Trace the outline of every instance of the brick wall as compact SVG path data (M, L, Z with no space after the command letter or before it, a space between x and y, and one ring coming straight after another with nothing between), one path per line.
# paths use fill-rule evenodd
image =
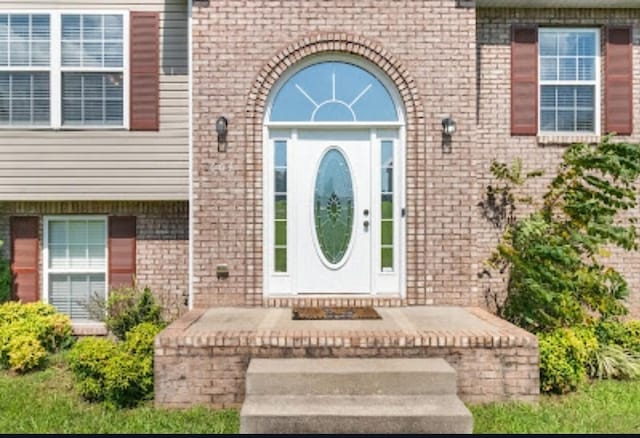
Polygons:
M475 10L465 2L450 0L421 2L410 0L396 1L392 5L382 0L320 2L284 0L280 2L223 0L196 3L193 11L194 123L194 303L196 307L227 305L262 305L262 126L266 99L273 85L289 65L315 54L335 51L367 59L382 69L396 85L404 101L407 119L407 304L476 304L479 300L471 265L471 238L472 181L469 177L476 140L476 120ZM224 153L217 152L214 123L221 114L229 119L228 150ZM443 147L441 120L451 114L459 124L450 149ZM228 264L230 273L229 279L216 279L215 268L218 264Z
M539 377L537 348L455 348L441 347L383 348L313 347L302 348L288 347L188 347L156 349L155 362L155 406L166 408L188 408L199 404L218 408L239 407L244 400L246 371L251 358L442 358L456 370L458 394L463 401L470 403L482 403L513 400L522 401L534 401L538 399Z
M477 10L477 27L478 99L475 106L478 117L478 126L473 157L473 167L475 171L475 186L473 196L476 201L480 200L487 184L491 182L489 168L492 158L508 163L517 157L521 157L526 170L543 169L546 175L529 186L528 192L538 199L553 175L563 153L572 141L598 141L593 137L578 137L562 140L557 137L530 137L510 136L510 35L512 23L537 23L541 25L577 27L583 26L600 27L612 24L634 25L634 96L640 96L640 9L488 9ZM629 307L634 315L640 315L640 253L615 251L609 262L624 273L632 290L629 300ZM476 272L480 271L482 262L495 246L499 233L479 216L477 209L472 216L472 224L475 248L475 254L472 267ZM634 103L634 120L635 132L633 136L619 139L640 142L640 105L636 99ZM499 279L491 281L485 279L479 282L480 296L489 286L494 291L504 291L504 283ZM638 217L640 210L636 209L628 214ZM602 33L601 40L606 38Z
M471 312L500 328L502 335L491 335L469 329L458 332L422 330L418 332L359 330L342 331L321 329L309 330L272 328L268 330L208 330L201 328L190 332L189 327L201 317L205 310L191 311L156 337L154 363L155 404L167 408L186 408L196 405L204 405L216 407L237 407L244 401L246 372L251 358L443 358L456 370L458 394L464 402L479 403L510 400L535 401L539 394L538 344L536 337L492 316L479 309L470 309Z
M33 215L41 217L40 239L42 243L42 216L49 215L97 214L102 215L132 215L137 217L137 279L140 286L149 286L163 304L168 317L172 319L181 315L187 310L188 282L188 206L186 202L9 202L0 204L0 239L5 242L3 249L7 257L10 257L10 240L9 217L13 215Z

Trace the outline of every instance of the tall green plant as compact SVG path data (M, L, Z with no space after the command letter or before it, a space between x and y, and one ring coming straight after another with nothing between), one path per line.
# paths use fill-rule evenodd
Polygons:
M640 173L640 144L614 143L607 137L597 145L577 144L569 148L565 153L557 175L548 187L543 204L532 213L506 225L504 234L489 262L490 267L509 273L507 296L501 311L502 316L520 326L535 332L582 324L594 316L607 317L627 313L623 301L628 293L628 284L619 272L603 263L610 247L615 246L628 250L637 249L637 236L634 218L622 219L618 213L636 206L636 183ZM501 175L493 173L499 180Z
M162 316L162 306L157 303L155 298L151 291L148 287L141 289L136 285L132 287L126 286L111 290L109 296L107 303L106 316L105 322L108 329L119 339L123 340L128 332L141 323L152 323L159 326L167 325Z
M6 302L11 299L12 277L9 261L4 257L2 249L4 241L0 240L0 303Z

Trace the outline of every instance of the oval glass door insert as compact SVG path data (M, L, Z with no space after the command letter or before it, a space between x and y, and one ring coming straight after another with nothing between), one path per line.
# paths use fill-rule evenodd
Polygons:
M342 152L335 148L331 148L325 154L320 163L316 177L314 199L314 212L316 236L321 250L326 260L333 265L339 264L343 259L349 247L353 232L354 200L354 193L351 174L348 164Z

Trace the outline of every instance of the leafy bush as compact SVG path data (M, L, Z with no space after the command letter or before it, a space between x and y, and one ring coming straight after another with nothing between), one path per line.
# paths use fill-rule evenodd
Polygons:
M539 342L541 391L545 392L564 393L575 390L579 384L586 379L588 367L592 361L599 346L596 336L592 330L585 328L566 329L562 328L549 333L538 334Z
M23 373L43 366L47 357L47 352L43 347L39 340L33 334L23 334L12 337L8 344L8 360L9 368L13 371Z
M42 303L34 303L22 304L18 302L8 302L0 305L0 367L9 368L18 372L25 372L43 365L46 358L47 352L52 353L70 347L73 342L71 322L68 316L56 312L55 307Z
M98 401L103 399L105 391L104 378L104 371L109 360L118 353L118 347L116 343L111 340L104 338L87 337L79 340L71 350L68 356L69 367L76 377L77 388L80 394L86 399L90 401Z
M4 256L2 250L3 245L3 241L0 240L0 304L10 300L11 296L12 282L12 276L9 262Z
M601 344L614 345L618 346L625 350L633 352L640 353L640 321L634 320L626 322L621 322L617 320L610 319L599 322L595 327L595 332Z
M70 368L74 374L78 390L83 397L90 401L104 401L110 405L118 407L129 407L134 406L140 401L150 398L153 393L153 344L155 336L162 330L162 326L151 323L142 323L135 327L127 333L123 342L118 342L107 339L88 338L80 340L72 350L69 356Z
M501 307L501 316L519 326L534 332L552 331L557 328L584 325L599 317L610 317L625 314L627 310L622 300L628 295L628 283L618 271L602 263L602 259L607 256L609 247L618 247L628 250L637 249L637 235L634 220L623 222L618 213L635 207L637 203L635 185L640 175L640 144L612 143L607 137L598 145L581 144L573 145L565 153L557 175L547 189L543 204L528 216L506 223L502 237L488 264L489 268L508 275L506 299ZM491 170L498 181L511 183L510 174L504 172L506 165L499 166L494 163ZM484 206L491 206L490 197L496 198L495 189L488 188ZM502 215L510 215L514 210L502 208ZM509 193L500 195L510 202Z
M25 304L16 301L12 301L0 305L0 324L5 324L10 323L28 318L40 316L50 316L56 314L56 310L53 306L40 302L29 303Z
M134 406L138 401L147 399L153 396L154 382L153 358L154 352L153 344L155 336L163 329L159 326L149 323L142 323L126 334L126 340L122 344L121 351L109 362L105 371L108 401L117 406Z
M634 351L640 353L640 320L634 320L624 323L627 329L628 337L624 346L629 349Z
M118 339L123 340L128 332L139 324L147 322L160 326L166 325L162 318L162 307L156 301L149 288L140 289L136 287L123 287L110 291L107 306L107 316L105 322L107 327Z

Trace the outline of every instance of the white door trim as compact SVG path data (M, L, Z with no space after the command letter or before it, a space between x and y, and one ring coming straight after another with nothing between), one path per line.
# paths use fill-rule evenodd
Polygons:
M398 191L393 200L399 205L394 205L394 240L394 267L394 272L389 274L380 271L380 236L375 234L371 241L371 292L364 295L406 298L406 214L403 218L399 212L406 207L406 153L404 128L376 128L369 128L370 144L374 151L370 163L372 175L371 181L373 198L379 197L380 169L379 151L382 140L392 140L394 144L394 160L397 164L394 168L394 185ZM290 150L301 146L298 133L299 129L272 128L264 127L263 163L263 292L265 297L286 296L298 295L295 276L300 262L296 257L288 256L287 273L274 273L274 237L275 233L274 216L274 142L281 140L287 142L288 164L292 154ZM288 254L293 249L296 241L295 226L287 226L287 242ZM288 201L287 221L292 224L309 218L299 217ZM392 275L399 278L385 286L384 278ZM329 132L335 129L314 127L317 132ZM379 227L372 224L372 228L378 232ZM353 220L361 221L358 213ZM294 173L288 168L288 177Z
M262 179L263 191L262 195L263 237L262 242L263 264L263 293L265 297L296 295L295 283L290 273L296 272L297 264L304 262L288 256L287 273L274 273L274 164L274 140L287 140L287 149L299 147L298 130L318 130L324 132L354 130L370 130L373 148L377 151L371 154L371 175L380 173L380 168L374 168L376 154L383 134L394 139L394 183L399 193L393 197L398 206L394 206L395 211L406 210L407 205L406 192L406 121L403 101L393 81L377 66L371 62L359 57L336 53L327 53L308 57L297 63L284 72L272 88L265 105L266 109L263 124ZM270 122L270 111L274 100L282 86L294 75L301 70L313 64L326 61L341 61L350 63L360 67L372 74L384 85L397 109L398 121L386 122ZM372 240L371 274L372 280L371 295L406 298L407 256L406 252L407 244L406 215L397 214L393 216L398 228L394 235L395 252L394 257L394 275L399 275L398 288L393 292L376 292L379 288L379 282L373 279L380 270L380 237ZM292 231L295 227L287 226L287 244L294 242L295 236ZM294 209L288 208L287 221L294 222L301 219L295 216ZM379 178L372 178L372 185L380 182ZM379 192L372 190L373 194L380 198Z

